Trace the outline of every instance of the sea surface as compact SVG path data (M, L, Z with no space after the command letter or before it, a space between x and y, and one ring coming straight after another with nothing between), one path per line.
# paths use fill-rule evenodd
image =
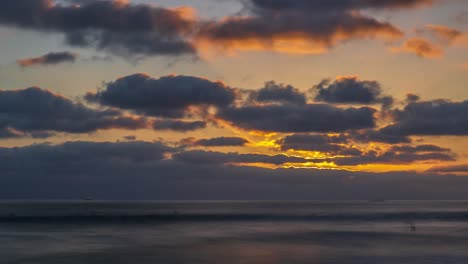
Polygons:
M189 264L300 264L429 264L434 263L449 264L468 264L468 201L436 201L426 202L404 201L319 202L307 201L285 202L268 201L170 202L132 202L70 201L52 202L2 201L0 205L0 263L13 264Z

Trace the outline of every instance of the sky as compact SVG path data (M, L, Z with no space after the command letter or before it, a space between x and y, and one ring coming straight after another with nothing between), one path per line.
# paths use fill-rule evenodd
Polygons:
M468 199L468 89L468 3L462 0L201 0L20 0L0 2L0 199L78 199L91 196L100 199L158 199L167 200L234 199L303 200L318 199Z

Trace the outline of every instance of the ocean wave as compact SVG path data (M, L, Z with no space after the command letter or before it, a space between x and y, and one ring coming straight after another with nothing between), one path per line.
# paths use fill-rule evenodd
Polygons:
M308 215L280 214L257 214L253 213L249 214L185 214L176 212L167 214L124 215L94 213L78 215L31 216L11 214L0 216L0 223L7 223L28 222L32 223L41 222L162 222L185 221L193 222L216 221L380 221L406 221L410 222L415 221L468 221L468 212L408 212L386 213L334 214L312 214Z

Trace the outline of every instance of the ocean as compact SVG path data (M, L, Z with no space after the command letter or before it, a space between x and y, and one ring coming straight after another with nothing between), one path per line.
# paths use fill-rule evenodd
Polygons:
M306 201L285 202L273 201L164 202L50 201L2 201L0 205L0 263L11 264L173 264L193 263L222 264L395 264L468 263L468 201L384 201L328 202Z

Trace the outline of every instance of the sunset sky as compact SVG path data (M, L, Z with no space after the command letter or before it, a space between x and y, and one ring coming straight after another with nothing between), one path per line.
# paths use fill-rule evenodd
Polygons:
M73 199L90 196L102 199L468 199L468 88L468 3L464 0L181 0L9 0L0 4L0 198Z

